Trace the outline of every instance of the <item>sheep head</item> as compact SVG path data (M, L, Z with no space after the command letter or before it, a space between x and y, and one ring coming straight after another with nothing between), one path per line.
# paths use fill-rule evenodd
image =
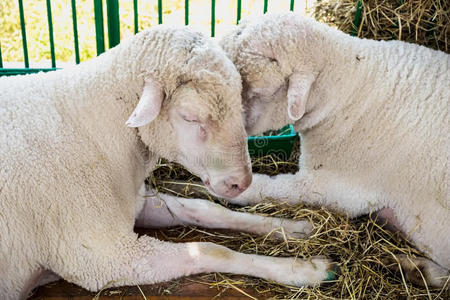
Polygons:
M180 29L181 36L175 31L170 32L170 40L165 42L170 46L170 53L158 58L159 68L152 71L145 70L142 93L139 101L127 122L129 127L138 127L141 138L153 153L184 165L189 170L200 177L209 191L221 197L233 198L243 192L251 183L251 167L247 147L247 137L242 118L241 79L235 67L222 50L208 39L186 29Z
M311 88L314 83L318 73L317 53L311 52L309 44L315 40L309 29L311 22L291 13L275 15L268 14L253 20L244 20L231 32L220 41L222 47L235 64L243 79L243 101L245 113L246 129L249 134L256 134L271 129L279 128L288 123L292 123L302 118L308 109L308 101Z

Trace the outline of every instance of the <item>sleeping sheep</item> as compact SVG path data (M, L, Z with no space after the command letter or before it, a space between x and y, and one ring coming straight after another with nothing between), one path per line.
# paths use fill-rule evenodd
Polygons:
M290 203L304 202L337 210L355 217L374 212L390 226L402 232L432 260L397 255L395 259L411 281L441 287L448 279L450 264L450 102L450 56L442 52L399 41L374 41L352 37L319 22L288 13L275 15L267 15L251 21L245 20L221 41L221 45L235 64L243 79L243 92L246 127L248 134L257 134L292 122L301 137L300 171L294 175L285 174L274 177L255 175L251 186L240 196L229 201L242 205L256 203L267 197Z
M155 283L190 274L204 272L226 272L252 275L286 283L300 285L318 282L327 278L327 272L331 265L328 260L319 258L307 261L242 254L211 243L172 243L160 241L145 235L140 237L132 231L137 218L139 225L150 226L166 220L153 216L146 200L149 193L143 181L160 156L181 163L201 178L210 191L224 197L236 197L251 183L251 170L246 145L246 135L241 113L241 79L236 69L221 49L204 36L189 29L159 26L139 34L93 60L60 71L0 79L0 285L0 299L24 299L32 288L60 277L92 291L99 290L108 283L112 286ZM203 220L208 227L230 228L266 234L282 224L284 220L232 212L210 202L201 200L191 202L180 200L168 204L179 216L178 223L194 223ZM306 223L298 222L298 227L309 229ZM290 222L291 231L297 231L295 222Z

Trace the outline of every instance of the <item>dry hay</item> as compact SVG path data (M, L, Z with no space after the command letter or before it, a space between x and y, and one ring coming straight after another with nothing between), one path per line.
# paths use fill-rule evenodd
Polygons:
M323 0L316 2L311 11L316 19L322 22L332 25L345 32L350 33L356 33L358 37L380 40L388 40L395 39L423 45L450 53L450 1L446 0L369 0L362 1L361 22L358 28L354 28L355 13L358 0Z
M340 263L340 275L335 281L312 288L304 288L282 285L255 278L223 274L194 275L190 280L207 284L212 288L227 289L236 289L246 295L244 289L249 288L257 291L259 299L273 298L282 299L441 299L450 299L449 279L443 289L422 288L407 282L401 272L391 270L387 264L394 255L403 253L413 256L423 256L408 241L396 234L386 230L378 224L372 215L353 220L344 215L321 208L308 207L302 204L292 206L277 203L270 199L257 205L242 208L230 206L220 200L222 204L238 211L261 214L266 216L281 217L296 219L308 219L314 224L315 233L307 239L286 239L280 242L267 237L238 232L187 227L179 227L162 230L161 234L166 240L177 241L210 241L244 253L277 256L287 256L303 258L321 255ZM199 196L212 199L206 192L197 178L178 165L162 162L149 179L159 191L188 197ZM293 158L286 162L267 157L253 161L253 170L272 175L278 173L295 172L297 168L296 158L299 153L294 153Z

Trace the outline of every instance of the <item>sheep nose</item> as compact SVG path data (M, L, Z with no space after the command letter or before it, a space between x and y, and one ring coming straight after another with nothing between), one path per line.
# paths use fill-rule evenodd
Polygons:
M234 192L242 193L244 191L249 187L252 181L252 176L250 172L248 172L243 176L237 176L227 180L226 183L225 183L228 189Z

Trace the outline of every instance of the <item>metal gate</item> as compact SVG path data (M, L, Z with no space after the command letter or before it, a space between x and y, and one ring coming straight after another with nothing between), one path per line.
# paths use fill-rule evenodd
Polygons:
M17 0L19 5L19 12L22 43L24 68L4 68L1 52L1 43L0 46L0 75L14 75L32 73L43 71L50 71L58 69L55 56L55 43L53 30L52 9L52 5L51 0L46 0L46 8L50 50L51 58L51 67L47 68L30 68L27 39L26 26L26 17L24 13L24 9L23 0ZM107 15L105 19L107 23L109 48L113 47L120 43L120 29L119 0L106 0L106 9ZM94 6L96 44L97 56L105 51L105 36L104 27L103 4L103 0L93 0ZM80 63L80 48L78 38L78 31L76 7L76 0L71 0L73 32L75 63ZM215 36L216 16L216 0L210 0L210 15L211 19L210 32L211 36ZM134 33L138 32L139 13L138 8L138 0L133 0ZM158 12L158 23L163 24L163 0L153 0L157 2ZM184 24L189 25L189 0L184 0ZM235 0L237 5L236 20L237 24L241 18L242 6L242 0ZM263 0L263 13L267 13L269 0ZM289 7L291 11L294 9L295 0L290 0Z

